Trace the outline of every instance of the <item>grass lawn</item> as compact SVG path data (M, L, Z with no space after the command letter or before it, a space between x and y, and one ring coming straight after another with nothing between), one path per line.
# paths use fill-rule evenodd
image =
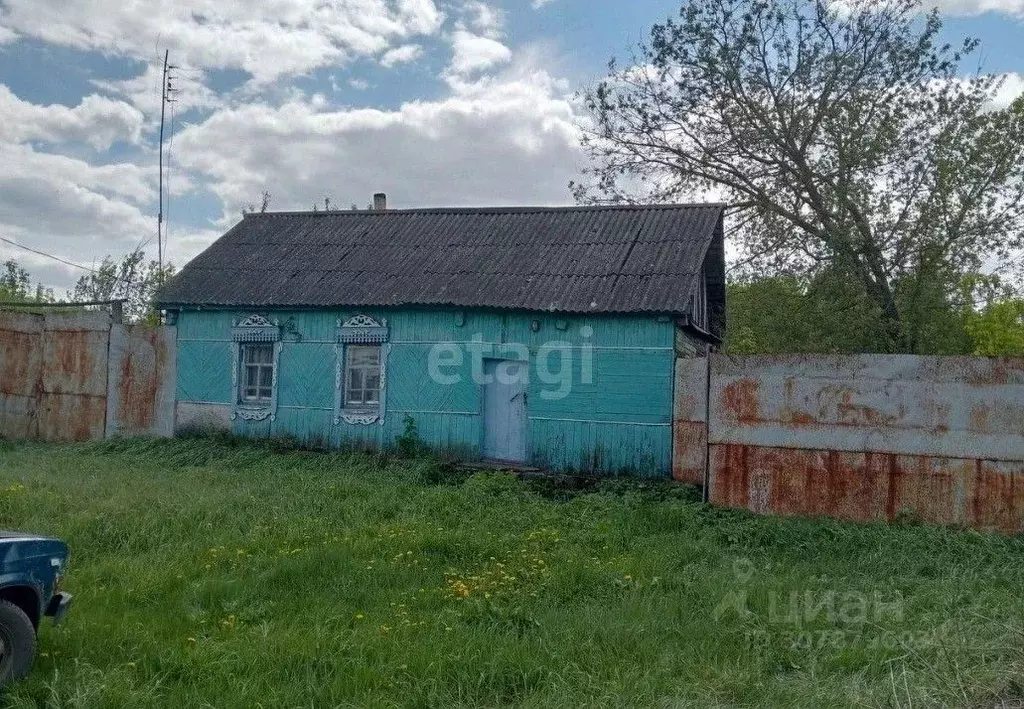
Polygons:
M0 444L0 526L57 535L70 543L73 558L65 586L77 599L65 625L43 628L35 671L0 700L12 707L408 707L947 706L992 707L1024 695L1024 540L924 526L860 526L829 521L763 518L701 505L686 487L611 481L596 491L574 493L497 474L453 479L431 460L391 461L364 454L276 452L269 446L192 438L172 442L126 441L70 446Z

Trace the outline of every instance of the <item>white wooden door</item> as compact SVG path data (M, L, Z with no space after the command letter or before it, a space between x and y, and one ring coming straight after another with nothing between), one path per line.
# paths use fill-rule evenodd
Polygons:
M526 401L527 363L501 360L485 360L484 370L485 375L483 415L484 431L484 457L494 460L521 463L526 461Z

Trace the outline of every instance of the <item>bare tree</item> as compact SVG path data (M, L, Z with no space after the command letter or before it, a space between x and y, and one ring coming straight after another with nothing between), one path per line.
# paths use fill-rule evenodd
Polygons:
M827 269L857 284L877 309L891 351L914 351L916 337L907 322L924 301L934 302L933 284L940 281L955 290L959 275L978 268L984 258L1003 258L1024 239L1024 96L1004 109L991 105L1001 79L985 75L960 76L961 63L978 45L967 39L958 49L938 43L942 20L936 11L922 16L919 0L847 0L841 3L807 0L688 0L677 18L653 27L650 41L626 69L610 64L610 76L584 96L594 122L586 128L585 146L595 163L582 184L572 185L581 201L635 200L640 185L648 199L673 200L698 194L719 194L735 207L735 231L760 270L811 276Z
M271 193L265 189L261 195L260 200L259 213L266 213L271 203ZM256 204L249 202L243 206L242 211L243 216L256 213L257 209Z

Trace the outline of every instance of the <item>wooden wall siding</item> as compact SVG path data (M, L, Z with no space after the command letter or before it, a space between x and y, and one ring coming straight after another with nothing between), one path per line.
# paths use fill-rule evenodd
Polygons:
M667 476L672 449L669 427L616 424L595 422L571 422L531 419L528 442L535 453L534 463L552 469L597 470L607 473L624 473L648 476Z
M465 456L479 455L482 441L481 388L472 381L469 355L461 368L462 382L445 387L430 380L426 363L432 346L441 342L466 343L478 338L488 346L487 356L503 356L505 343L523 343L531 349L528 446L532 463L563 470L667 475L671 468L674 325L649 317L572 317L527 313L412 309L391 311L275 311L262 313L285 325L279 375L278 409L275 421L234 421L234 431L249 436L289 435L311 444L331 446L389 447L404 430L405 416L415 419L420 437L433 447ZM335 378L335 341L338 321L361 313L389 321L391 350L387 368L386 415L382 425L333 424L332 413ZM178 317L178 401L232 405L230 336L232 323L251 311L185 311ZM572 393L563 400L544 399L542 392L557 388L536 378L537 348L554 341L568 342L573 348ZM582 383L581 344L593 346L593 384ZM582 326L593 328L591 338L581 336ZM550 362L557 369L557 354Z
M176 398L177 402L203 402L230 405L232 400L231 371L225 368L230 366L232 349L229 339L218 342L205 341L183 340L179 337L178 346L178 368Z
M388 412L395 413L400 421L406 413L425 412L479 412L481 399L480 389L471 379L466 368L461 382L448 386L439 386L428 377L427 364L431 345L411 344L393 344L387 371Z
M311 408L332 412L334 405L334 387L336 368L336 349L334 344L316 342L306 343L287 342L283 343L281 355L281 373L288 376L279 376L278 409L287 409L291 407Z

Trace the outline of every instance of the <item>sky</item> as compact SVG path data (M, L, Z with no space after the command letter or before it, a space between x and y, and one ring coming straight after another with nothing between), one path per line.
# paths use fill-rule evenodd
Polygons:
M568 185L587 163L578 143L582 114L577 92L602 78L610 57L626 58L654 24L679 11L679 0L287 0L0 0L0 237L90 267L107 255L119 258L141 246L156 259L161 68L164 50L170 50L177 99L167 114L166 258L180 267L241 218L243 210L269 192L271 209L310 209L314 203L366 207L375 192L387 192L390 208L572 204ZM1007 74L1003 99L1024 90L1024 0L940 0L950 40L970 35L982 40L981 70ZM62 293L85 271L0 242L0 261L15 257L38 280Z

